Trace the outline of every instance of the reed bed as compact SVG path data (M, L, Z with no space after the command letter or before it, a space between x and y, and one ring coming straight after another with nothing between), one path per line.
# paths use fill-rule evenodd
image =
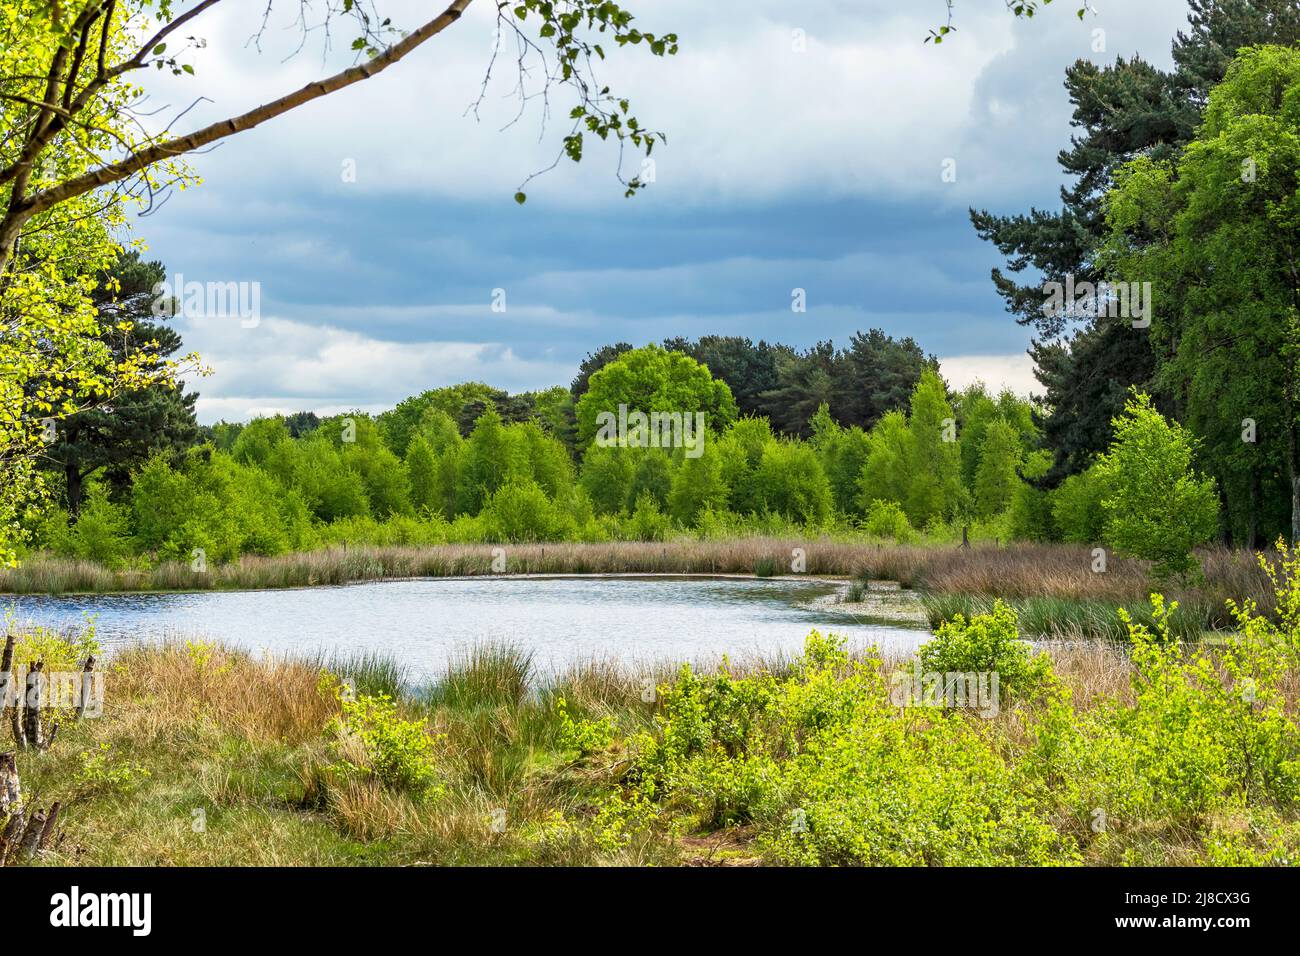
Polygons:
M389 579L494 575L504 559L505 574L731 574L769 576L795 573L796 555L802 553L801 574L897 581L904 587L939 594L966 594L1013 599L1044 596L1132 605L1146 601L1152 589L1149 563L1109 555L1106 573L1094 573L1092 549L1079 545L1018 543L1006 546L893 545L826 537L742 537L723 540L677 540L666 542L557 543L512 545L460 544L433 546L341 547L275 556L251 556L198 573L182 562L164 562L151 569L114 571L92 562L36 556L15 569L0 570L0 593L70 593L307 587ZM1171 596L1196 593L1221 606L1227 597L1252 598L1265 608L1273 597L1252 553L1218 548L1200 552L1206 582L1194 589L1172 587L1165 592Z

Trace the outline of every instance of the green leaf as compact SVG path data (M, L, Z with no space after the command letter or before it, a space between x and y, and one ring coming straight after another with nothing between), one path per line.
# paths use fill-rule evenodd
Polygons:
M526 194L522 191L518 191L514 196L515 201L522 206L526 202L527 198Z

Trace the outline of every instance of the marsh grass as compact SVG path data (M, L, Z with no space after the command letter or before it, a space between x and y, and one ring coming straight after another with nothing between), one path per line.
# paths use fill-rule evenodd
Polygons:
M337 652L304 659L319 670L330 672L341 679L349 681L357 694L376 696L382 694L394 699L402 697L411 687L411 668L390 654L375 650L348 652Z
M858 581L893 581L931 596L957 594L1019 601L1050 598L1065 602L1055 606L1064 614L1058 626L1042 633L1064 633L1089 619L1095 607L1139 607L1156 589L1201 615L1205 630L1230 627L1227 598L1251 598L1268 614L1273 608L1273 595L1253 553L1215 547L1198 552L1205 576L1195 587L1153 581L1149 563L1108 555L1107 572L1094 573L1092 548L1078 545L1018 543L1008 546L888 545L830 536L817 538L744 537L718 540L685 539L666 542L566 543L508 546L507 557L509 575L620 574L729 574L764 577L785 573L795 547L806 554L806 574L854 578ZM489 545L445 545L441 546L337 548L271 557L245 556L237 562L197 573L181 562L164 563L151 570L111 571L90 562L36 556L17 568L0 571L0 593L92 593L117 591L287 588L421 577L492 576L493 548Z
M1138 603L1118 605L1098 600L1082 600L1051 597L1029 597L1007 601L1017 612L1021 633L1027 637L1060 640L1095 638L1120 642L1127 640L1127 628L1118 615L1118 607L1127 611L1133 621L1153 628L1155 624L1150 605ZM922 597L922 604L931 628L959 614L968 619L975 615L988 613L997 599L963 594L933 594ZM1190 603L1180 605L1169 618L1170 632L1180 640L1195 641L1222 620L1204 600L1193 597Z
M600 844L593 806L625 786L630 740L655 732L665 693L679 675L679 666L665 662L631 668L598 658L546 677L519 645L482 644L469 649L428 687L412 687L400 662L371 656L288 660L264 658L202 642L169 643L120 649L109 661L104 717L67 724L52 752L19 757L24 784L37 800L64 799L71 850L51 862L103 865L596 864L670 864L694 861L704 853L699 821L685 817L612 846ZM436 797L419 797L383 786L373 777L339 771L341 761L364 765L367 756L354 739L334 731L341 714L336 678L351 673L360 693L394 692L404 717L419 722L433 743L440 788ZM1079 708L1121 705L1131 698L1132 667L1125 644L1059 641L1043 645ZM579 719L611 719L618 731L610 748L581 761L563 745L558 699ZM88 753L107 743L113 766L129 770L123 780L100 787L69 787ZM796 662L783 654L700 666L705 673L789 675ZM1157 863L1192 859L1163 832L1126 837L1141 858ZM1010 753L1032 745L1021 716L1010 708L978 729L1003 739ZM734 856L745 863L763 858L736 830L705 831L709 838L735 841ZM909 657L887 658L886 670L909 666ZM205 818L203 832L193 830L196 810ZM658 691L649 701L642 697L648 680Z
M475 644L455 657L442 677L422 690L419 696L429 707L444 707L465 711L519 706L529 696L535 674L533 654L517 644L491 642Z

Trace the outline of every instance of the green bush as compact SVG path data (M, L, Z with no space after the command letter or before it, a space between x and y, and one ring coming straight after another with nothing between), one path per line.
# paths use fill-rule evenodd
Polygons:
M343 718L340 732L354 734L360 739L366 754L367 766L344 763L347 769L373 776L387 787L421 797L436 795L440 790L435 766L433 741L426 733L422 722L405 720L399 714L397 706L387 694L360 695L354 700L342 700Z
M130 518L126 508L109 500L106 488L95 483L88 488L77 519L61 541L66 554L80 558L95 561L110 567L119 567L124 564L130 549Z
M871 536L906 543L914 537L913 530L902 507L896 502L876 499L868 506L866 516L862 524L862 529Z
M1107 488L1102 503L1106 518L1105 540L1120 553L1153 561L1155 575L1185 577L1200 569L1191 550L1210 539L1217 529L1219 504L1214 479L1200 476L1191 466L1197 443L1179 423L1167 421L1152 405L1149 396L1135 392L1126 404L1123 414L1114 419L1115 440L1098 465L1098 480Z
M562 540L572 529L573 519L551 501L539 485L531 479L517 479L499 487L488 499L481 516L482 525L487 538L492 541L518 543Z
M818 526L827 522L833 515L834 503L830 484L816 454L810 447L782 440L766 446L754 477L754 484L760 509L808 525Z
M1046 655L1034 652L1028 643L1020 639L1016 611L1000 600L995 602L990 612L966 618L958 615L939 626L933 638L922 646L918 653L921 668L924 673L997 673L1000 686L1013 693L1028 694L1038 689L1050 676L1050 662Z
M637 500L631 515L621 524L622 536L629 540L646 541L665 541L673 528L671 518L663 513L657 501L651 493L643 492Z
M1091 544L1102 540L1105 519L1102 502L1107 490L1100 477L1099 471L1094 467L1065 479L1052 494L1052 513L1063 540L1083 544Z

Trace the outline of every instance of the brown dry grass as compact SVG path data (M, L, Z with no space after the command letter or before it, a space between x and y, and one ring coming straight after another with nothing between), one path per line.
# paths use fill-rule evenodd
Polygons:
M336 698L321 683L321 670L311 663L271 658L258 660L245 653L212 644L169 644L126 648L115 656L106 680L105 693L115 700L135 702L137 727L152 740L169 729L202 717L251 741L263 741L292 744L318 739L329 720L340 712Z

